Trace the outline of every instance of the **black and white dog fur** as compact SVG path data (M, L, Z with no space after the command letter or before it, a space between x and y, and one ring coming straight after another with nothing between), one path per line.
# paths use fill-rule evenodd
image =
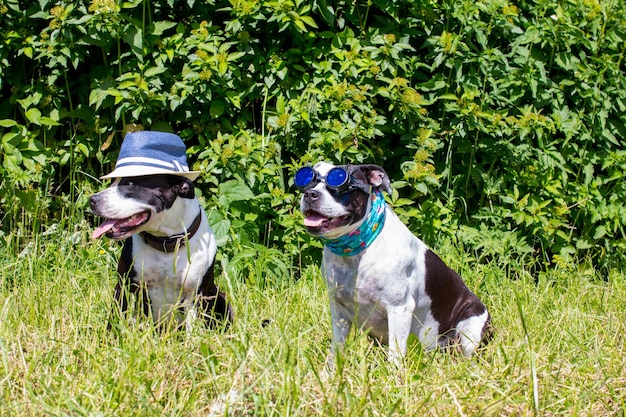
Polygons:
M128 310L129 293L135 294L142 305L142 310L146 315L150 315L159 326L164 326L172 319L176 326L183 323L189 331L196 319L201 318L211 325L222 322L228 324L233 319L233 314L224 294L219 291L214 282L214 260L217 248L215 237L195 194L193 182L186 178L174 175L150 175L116 179L110 187L90 197L90 206L93 214L108 219L92 233L95 239L103 235L116 240L125 239L118 267L119 280L115 289L114 297L122 313Z
M468 357L474 354L487 332L490 324L490 316L485 306L466 286L459 275L450 268L402 223L389 206L385 204L385 221L382 231L366 250L351 256L337 256L325 245L323 254L322 273L329 290L333 337L333 352L343 346L353 324L365 329L378 340L388 345L389 359L398 364L406 354L409 335L415 334L427 350L449 347L455 347ZM310 234L332 239L345 235L358 228L368 214L371 204L370 195L359 189L340 196L334 195L321 180L317 185L303 192L301 200L301 210L304 216L317 219L309 222L317 227L306 227ZM375 165L356 165L352 176L382 191L391 192L390 180L382 168ZM334 165L320 161L313 167L323 178Z

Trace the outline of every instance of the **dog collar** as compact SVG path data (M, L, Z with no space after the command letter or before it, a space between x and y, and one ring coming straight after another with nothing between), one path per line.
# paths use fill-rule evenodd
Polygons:
M201 223L202 215L202 210L200 210L198 214L186 232L176 235L164 237L155 236L146 232L139 233L145 243L153 248L166 253L174 252L179 248L184 246L186 241L187 240L193 237L198 230Z
M376 239L382 230L384 225L386 204L382 192L375 189L371 196L371 208L365 220L359 228L348 234L335 239L329 239L321 237L322 242L336 255L341 256L352 256L357 254L368 248L372 242Z

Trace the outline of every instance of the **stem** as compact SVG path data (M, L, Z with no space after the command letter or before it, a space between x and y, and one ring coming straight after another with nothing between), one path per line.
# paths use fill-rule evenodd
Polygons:
M535 355L534 351L532 347L532 342L526 323L526 321L521 301L517 293L517 305L525 337L527 341L529 354L529 358L531 371L531 377L533 397L533 404L535 415L539 415L539 390L537 374L537 369L535 359Z
M75 201L75 182L76 178L75 161L75 141L77 129L76 128L73 115L74 111L71 92L67 72L65 72L64 75L65 87L67 92L68 102L70 110L70 127L71 131L70 138L70 156L69 161L70 201ZM75 213L75 204L70 204L70 217L73 218Z

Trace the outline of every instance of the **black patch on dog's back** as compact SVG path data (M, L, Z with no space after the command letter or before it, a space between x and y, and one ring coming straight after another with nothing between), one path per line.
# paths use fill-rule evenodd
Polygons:
M427 295L432 299L431 312L439 324L439 334L445 334L451 330L461 321L470 317L476 316L485 312L486 308L478 298L470 291L456 272L450 268L432 251L428 250L425 255L425 288Z

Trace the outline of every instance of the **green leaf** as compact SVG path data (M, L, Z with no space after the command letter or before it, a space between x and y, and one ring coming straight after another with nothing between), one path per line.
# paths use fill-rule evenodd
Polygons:
M144 76L147 77L152 77L156 75L160 74L167 71L167 68L165 67L159 66L161 67L151 67L144 71Z
M586 239L582 238L576 241L576 248L580 250L584 250L593 248L594 246L593 244Z
M131 87L136 87L137 85L137 83L133 80L122 81L118 86L118 89L122 90L127 89L128 89Z
M300 19L305 23L310 26L314 28L318 28L317 24L316 23L312 17L308 16L301 16Z
M35 171L37 167L37 164L35 160L27 158L23 158L22 162L25 168L29 171Z
M142 30L139 28L131 27L126 33L123 38L128 44L131 48L132 51L141 62L143 62L143 37Z
M276 98L276 102L275 107L276 105L276 111L280 114L284 114L285 112L285 97L282 95L281 95Z
M18 124L15 120L9 119L4 119L0 120L0 127L10 127L17 126Z
M153 24L153 29L151 33L153 35L159 36L163 34L163 32L171 28L176 26L177 24L176 22L166 21L158 21Z
M395 207L399 207L408 205L412 205L414 202L413 200L404 198L399 198L393 202L393 206Z
M209 214L208 221L213 231L218 245L222 245L227 242L231 225L231 222L223 216L220 212L216 210L212 210Z
M29 108L25 113L26 118L32 123L37 125L41 125L41 112L36 108Z
M437 97L440 100L447 100L454 101L458 100L458 97L456 95L447 93L449 94L444 94Z
M80 151L81 153L87 157L89 157L89 149L84 143L80 143L76 145L76 151Z
M224 112L226 105L222 100L213 100L211 102L209 111L212 117L216 118L221 116Z
M22 49L21 50L21 51L24 55L30 59L33 59L34 53L33 55L33 51L34 51L32 47L26 47Z
M30 107L39 103L42 97L41 93L36 92L29 95L22 99L17 100L17 101L21 106L24 110L26 110Z
M227 61L220 61L218 64L218 73L223 76L224 75L226 74L229 68L228 63Z
M596 228L595 229L592 236L594 240L598 240L600 239L606 235L607 231L605 226L604 226L601 225Z
M227 60L230 62L236 61L242 57L246 55L246 53L244 52L236 52L228 54Z
M19 145L20 144L22 139L20 135L16 132L8 132L2 136L2 143L5 148L5 152L10 153L12 153L11 149Z
M106 99L109 95L108 90L95 89L90 92L89 97L89 103L90 107L95 105L96 110L100 108L104 99Z
M48 117L45 116L40 118L41 125L46 126L60 126L60 123L57 121L49 117Z
M234 179L230 180L218 185L218 192L220 199L224 199L229 205L231 202L238 201L249 200L255 198L254 194L247 185L238 180Z
M18 159L22 160L21 159L19 155L10 154L7 154L3 155L3 161L4 167L6 170L10 172L17 171L19 163Z
M126 1L122 2L122 6L121 7L125 9L135 8L136 7L144 2L144 0L129 0L131 1Z
M319 7L319 9L318 9L324 20L330 27L334 26L335 22L335 12L332 6L327 5L327 1L325 0L320 0Z

